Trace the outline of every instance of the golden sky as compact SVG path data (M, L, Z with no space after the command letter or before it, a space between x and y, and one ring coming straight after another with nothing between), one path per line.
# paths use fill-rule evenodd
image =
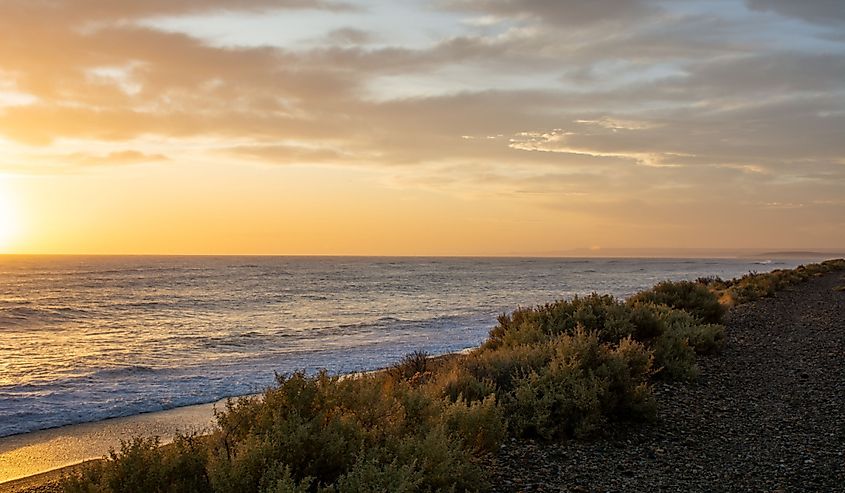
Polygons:
M837 249L845 245L845 9L839 3L778 0L667 1L471 0L406 1L254 0L36 1L0 0L0 253L480 255L549 255L629 249L747 248L756 249Z

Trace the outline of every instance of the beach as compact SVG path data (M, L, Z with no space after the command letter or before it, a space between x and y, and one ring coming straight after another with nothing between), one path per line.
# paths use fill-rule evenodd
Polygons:
M845 491L845 304L845 97L845 0L597 1L482 0L388 1L301 0L190 1L0 0L0 493L361 493L585 491Z
M121 440L127 440L135 436L160 436L163 444L169 442L176 433L202 433L210 428L214 421L213 411L215 406L222 406L224 401L216 403L188 406L174 409L67 426L0 438L0 492L9 487L8 482L72 465L88 460L104 457L110 448L119 449Z
M845 292L835 289L845 284L842 272L833 272L794 286L769 297L735 307L726 315L727 343L723 353L700 359L701 376L692 384L656 382L654 391L658 404L658 419L653 423L634 426L615 426L594 440L555 442L507 439L485 465L496 491L651 491L656 490L721 491L830 491L845 482L843 412L845 372ZM7 477L39 472L34 463L46 459L56 467L99 456L92 451L135 434L168 436L168 431L194 429L210 422L211 404L44 431L23 436L31 443L15 443L15 436L0 442L0 464ZM54 473L0 485L0 492L50 492L58 476ZM17 473L10 473L14 460L18 460Z

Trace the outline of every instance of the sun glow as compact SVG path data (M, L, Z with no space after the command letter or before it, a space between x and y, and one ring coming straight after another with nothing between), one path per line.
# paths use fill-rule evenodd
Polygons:
M0 253L4 252L8 249L15 238L19 230L19 224L16 210L15 209L12 194L10 189L4 181L4 177L0 176Z

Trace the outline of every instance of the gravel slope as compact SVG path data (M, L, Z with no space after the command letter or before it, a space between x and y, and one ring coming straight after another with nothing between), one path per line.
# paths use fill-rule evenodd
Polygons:
M793 492L816 491L845 492L845 304L845 293L833 289L845 283L843 273L831 273L765 299L732 309L727 318L727 346L721 355L700 360L701 376L694 385L656 385L655 390L659 404L658 421L651 425L609 430L606 436L590 443L572 441L561 445L514 441L506 443L490 467L494 491L623 491L628 492L677 491L691 492L732 491Z

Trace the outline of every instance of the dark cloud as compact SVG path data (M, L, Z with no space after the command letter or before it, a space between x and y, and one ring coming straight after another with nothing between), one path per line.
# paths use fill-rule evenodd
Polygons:
M568 0L449 0L441 2L444 7L462 11L515 18L529 18L547 23L571 26L579 26L623 19L630 20L656 14L660 10L649 0L594 0L590 1Z
M348 27L344 28L336 29L326 34L325 41L331 44L350 45L355 45L371 43L378 38L372 33L364 30Z
M808 22L826 25L840 25L845 24L845 3L840 0L804 0L800 1L790 0L748 0L748 6L752 9L762 11L771 11L787 17L797 18Z

